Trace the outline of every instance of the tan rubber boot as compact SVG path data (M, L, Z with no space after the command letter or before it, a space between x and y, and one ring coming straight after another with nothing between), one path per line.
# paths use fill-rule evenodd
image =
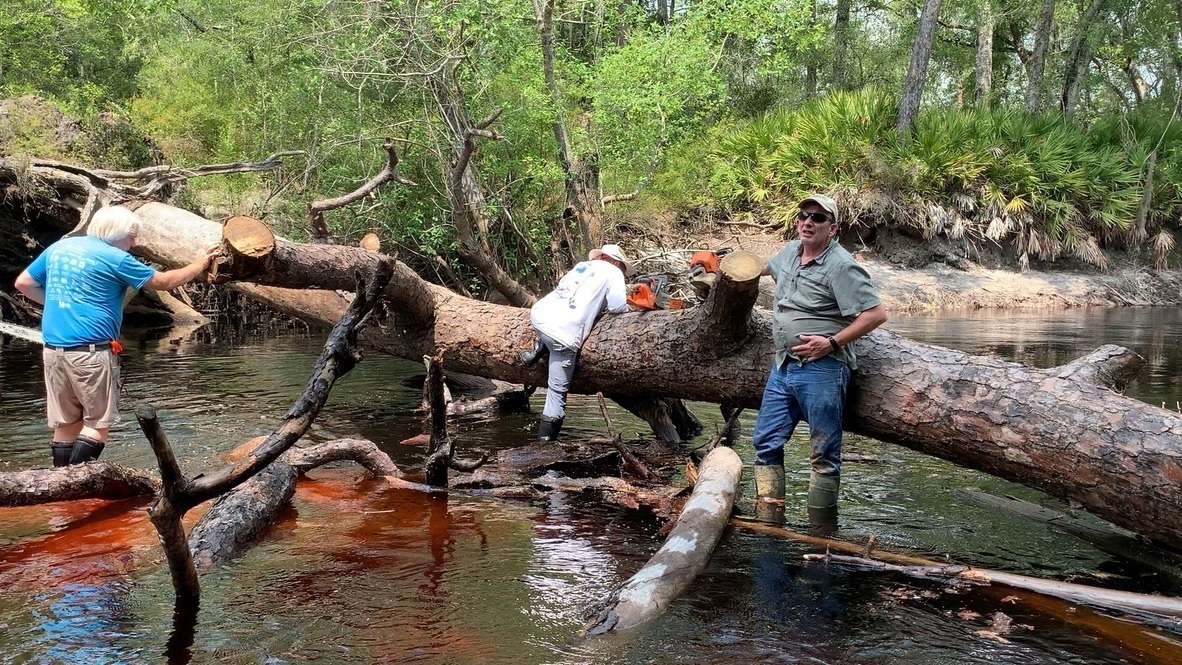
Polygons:
M756 500L755 515L757 520L781 524L784 520L785 473L782 465L768 466L755 465L754 474L756 490Z
M824 475L813 472L810 476L807 510L808 520L814 532L823 535L828 535L837 531L838 516L838 495L840 484L840 474Z

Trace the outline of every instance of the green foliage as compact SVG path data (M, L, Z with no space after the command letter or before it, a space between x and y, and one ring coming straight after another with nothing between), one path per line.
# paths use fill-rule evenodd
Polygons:
M627 193L648 182L631 209L720 207L753 210L785 222L802 191L833 191L867 223L899 224L922 232L1008 241L1034 256L1072 254L1102 263L1101 245L1142 241L1134 222L1153 153L1156 158L1146 235L1175 228L1182 213L1182 120L1169 121L1177 92L1176 6L1166 0L1108 3L1090 33L1095 49L1078 127L1056 117L1021 114L1027 70L1005 52L1010 41L1028 47L1039 1L995 1L994 109L962 111L959 98L973 85L973 36L979 3L945 0L922 112L909 145L895 140L896 90L910 55L917 8L914 2L851 3L844 85L858 92L822 94L837 87L836 4L786 0L709 0L679 4L671 16L658 15L653 4L571 0L553 5L556 98L546 84L534 7L514 0L463 0L408 3L361 0L11 0L0 7L0 94L11 98L0 118L0 149L127 169L158 161L187 164L258 159L280 150L304 150L279 173L193 181L189 204L213 217L238 211L264 216L293 238L307 233L307 202L352 191L386 164L383 139L397 139L401 173L419 186L386 185L374 196L326 216L336 239L349 243L371 230L426 266L442 255L466 281L472 275L457 261L447 175L466 124L502 110L472 158L487 201L490 239L503 264L515 271L546 273L551 242L562 235L566 178L553 129L562 122L575 159L598 169L605 194ZM1057 98L1065 65L1060 47L1047 62L1043 98ZM1065 42L1075 33L1082 8L1060 2L1054 31Z
M781 112L737 124L723 134L712 154L711 188L719 200L734 207L751 207L788 224L798 199L812 191L886 194L892 204L869 210L854 222L908 225L927 235L938 233L1013 242L1020 251L1051 260L1066 252L1097 265L1105 264L1101 244L1133 239L1128 233L1141 200L1147 155L1159 141L1162 147L1154 180L1155 210L1149 230L1176 224L1179 188L1177 147L1182 130L1168 129L1163 119L1116 116L1085 130L1055 116L998 110L928 110L917 119L913 140L901 146L894 131L895 100L882 92L837 93L792 112Z

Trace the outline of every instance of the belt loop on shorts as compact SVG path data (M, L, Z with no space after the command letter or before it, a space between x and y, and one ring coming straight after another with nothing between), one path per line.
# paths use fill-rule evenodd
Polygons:
M107 350L111 348L111 342L102 342L72 346L58 346L46 343L45 348L52 350L59 350L69 352L77 352L86 351L93 352L103 350Z

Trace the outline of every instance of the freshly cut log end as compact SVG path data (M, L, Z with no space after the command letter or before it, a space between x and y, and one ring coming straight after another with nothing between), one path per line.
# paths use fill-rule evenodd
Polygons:
M223 226L223 237L225 241L236 254L249 258L260 258L268 256L274 251L275 243L275 237L271 230L261 221L247 216L233 216L226 220Z
M371 232L365 235L361 240L359 244L360 248L370 251L378 252L381 248L381 244L377 235Z
M753 253L742 251L737 251L724 256L719 266L720 271L734 281L740 283L759 278L764 266L763 261Z

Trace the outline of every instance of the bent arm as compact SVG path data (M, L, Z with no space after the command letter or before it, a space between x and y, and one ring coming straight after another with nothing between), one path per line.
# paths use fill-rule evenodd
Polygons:
M35 280L26 269L15 280L14 285L17 290L31 300L39 304L44 305L45 301L45 290L43 285Z
M888 317L884 307L880 304L859 313L851 323L833 336L840 346L844 347L869 333L887 321Z

